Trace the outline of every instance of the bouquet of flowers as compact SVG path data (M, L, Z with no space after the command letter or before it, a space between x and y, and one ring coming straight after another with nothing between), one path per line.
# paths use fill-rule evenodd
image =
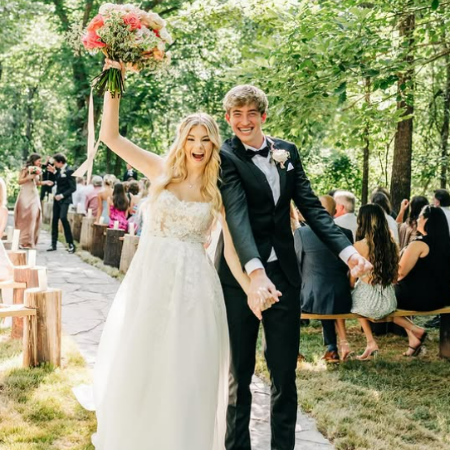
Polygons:
M28 166L28 173L30 174L37 175L41 175L42 171L41 167L35 166Z
M170 54L165 51L165 46L173 42L172 38L166 29L166 23L158 14L144 11L132 5L127 4L123 5L104 3L99 10L99 14L94 17L88 25L82 37L82 43L87 50L94 53L101 51L107 58L115 62L112 67L105 70L93 80L93 85L100 94L109 90L113 96L116 94L121 95L124 90L124 78L126 69L138 72L144 69L154 73L164 68L170 61Z

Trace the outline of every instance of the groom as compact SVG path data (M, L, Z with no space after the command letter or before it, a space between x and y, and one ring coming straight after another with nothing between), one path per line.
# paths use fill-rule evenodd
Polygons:
M217 266L225 297L231 344L231 359L226 444L226 450L251 450L249 428L251 399L250 385L255 365L255 354L261 313L265 339L265 355L271 378L271 450L294 450L297 407L297 396L295 374L299 346L300 326L300 305L299 292L301 282L295 254L293 236L290 225L290 205L293 200L313 230L330 249L345 261L355 274L361 274L371 268L370 264L355 250L342 232L335 226L331 217L323 208L312 190L301 163L297 149L294 144L264 135L262 128L267 116L268 101L264 92L254 86L242 85L229 90L224 100L227 120L236 136L224 142L221 151L221 187L227 222L241 263L251 280L248 298L233 277L220 250L217 255ZM256 306L263 292L269 292L275 301L272 307L262 312Z

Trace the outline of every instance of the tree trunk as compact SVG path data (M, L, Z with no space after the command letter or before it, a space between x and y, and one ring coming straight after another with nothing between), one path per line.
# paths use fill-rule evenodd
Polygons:
M397 124L394 145L394 151L392 172L391 179L391 196L392 206L394 210L398 211L402 200L406 198L409 199L411 190L411 175L413 124L413 118L411 117L401 121ZM397 109L404 111L403 116L408 116L413 114L414 110L413 104L414 84L414 70L413 65L414 59L413 50L414 40L415 18L414 14L409 13L400 21L400 35L408 44L407 52L404 59L407 67L400 77L398 84L398 95L401 99L397 103Z
M22 157L24 161L27 160L33 146L32 144L33 124L33 99L35 94L37 90L37 87L28 87L27 93L26 114L26 139L25 144L23 148Z
M364 139L365 145L363 149L363 170L362 187L362 191L361 195L362 205L368 204L369 178L369 167L370 147L369 149L370 141L370 132L368 123L367 123L364 130ZM370 77L366 77L365 82L365 100L367 104L370 104L370 97L371 81Z
M450 56L446 55L445 59L446 67L446 84L444 94L444 101L443 122L441 130L441 161L440 186L442 189L446 189L447 183L448 149L449 132L450 114Z

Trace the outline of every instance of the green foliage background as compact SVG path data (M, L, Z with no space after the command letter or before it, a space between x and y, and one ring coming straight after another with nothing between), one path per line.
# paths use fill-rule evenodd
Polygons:
M450 75L449 66L450 41L447 29L450 17L449 2L430 0L236 0L160 1L139 1L142 8L153 9L167 19L175 41L171 48L173 63L168 72L156 77L143 74L129 76L121 113L121 132L143 147L161 154L169 146L179 120L188 113L201 110L213 114L220 123L224 138L230 133L223 117L221 102L226 90L238 83L254 83L267 92L271 104L266 132L296 142L315 190L320 194L334 188L350 189L360 197L363 179L363 147L369 148L369 175L366 182L370 190L378 185L389 186L391 180L394 138L398 121L406 119L396 103L401 100L414 105L414 129L412 155L412 194L430 194L432 190L448 183L441 179L442 167L448 167L448 158L442 151L446 90ZM73 38L72 26L86 24L96 13L102 2L95 0L48 0L42 1L0 0L0 175L7 179L11 201L15 197L17 172L28 153L52 154L62 150L76 166L85 158L87 106L90 80L102 69L102 59L83 52L76 56L70 42ZM95 163L95 172L121 174L124 163L103 146ZM407 52L411 51L399 35L399 23L410 14L415 16L413 47L414 61L406 61ZM415 75L411 83L399 84L403 73L412 69ZM96 99L96 119L101 115L101 99Z

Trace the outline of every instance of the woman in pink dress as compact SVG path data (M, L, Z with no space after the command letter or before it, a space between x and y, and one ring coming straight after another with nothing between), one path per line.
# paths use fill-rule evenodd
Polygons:
M108 228L114 228L114 224L117 220L119 229L127 231L128 227L128 222L127 218L128 214L129 202L125 192L124 184L118 182L114 185L112 197L108 197L109 211L109 219L110 217Z
M41 185L40 179L41 169L41 156L36 153L32 153L29 157L21 171L20 171L18 183L20 186L20 191L15 205L14 218L15 228L20 230L20 248L35 248L38 241L41 222L41 205L37 186Z

